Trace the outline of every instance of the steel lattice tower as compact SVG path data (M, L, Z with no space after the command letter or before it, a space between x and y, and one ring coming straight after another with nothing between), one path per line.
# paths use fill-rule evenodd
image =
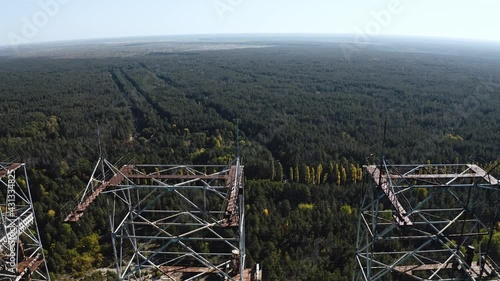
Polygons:
M375 281L382 280L500 280L500 270L496 262L488 256L488 248L485 243L495 230L495 224L498 220L498 209L500 188L498 180L475 164L458 164L390 165L384 159L380 166L365 166L366 171L371 177L372 187L364 192L359 219L357 245L357 251L355 259L356 269L353 280Z
M107 194L113 247L115 252L117 270L120 280L144 280L152 275L164 275L170 280L197 280L207 276L217 275L223 280L250 280L250 270L245 268L245 244L243 168L238 158L229 166L211 165L124 165L119 168L101 157L96 166L76 211L67 216L66 221L77 221L83 214L85 210L99 194Z
M50 280L37 225L35 215L25 163L0 163L0 185L2 195L0 201L0 280Z

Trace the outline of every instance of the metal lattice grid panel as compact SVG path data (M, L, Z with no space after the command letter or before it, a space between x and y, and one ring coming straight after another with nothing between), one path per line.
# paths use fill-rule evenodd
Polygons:
M0 280L50 280L49 274L35 217L35 215L25 163L0 163L0 203Z
M212 275L216 275L227 280L250 280L250 270L245 268L244 206L243 167L238 159L229 165L124 165L119 168L104 159L100 159L93 172L86 189L75 211L66 217L66 221L78 221L83 215L87 207L101 194L107 194L110 216L110 224L118 274L121 280L142 280L153 274L163 275L170 280L195 280Z
M498 180L475 164L454 164L390 165L384 160L380 166L364 166L370 176L372 184L371 188L365 192L359 218L357 246L355 280L500 280L500 267L488 255L488 249L484 245L495 229L495 224L500 218L494 216L498 213L500 189Z

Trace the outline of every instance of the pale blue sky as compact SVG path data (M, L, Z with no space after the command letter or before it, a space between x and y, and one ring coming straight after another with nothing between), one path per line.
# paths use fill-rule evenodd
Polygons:
M157 35L192 34L253 33L345 33L377 35L406 35L462 38L500 41L500 0L319 0L70 0L0 0L0 45L81 39Z

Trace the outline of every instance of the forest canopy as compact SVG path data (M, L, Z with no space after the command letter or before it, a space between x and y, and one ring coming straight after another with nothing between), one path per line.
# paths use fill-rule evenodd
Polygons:
M228 42L208 42L215 47L198 50L178 43L134 45L134 53L126 52L128 45L106 46L86 52L82 46L52 52L48 50L0 56L0 118L4 121L0 127L0 161L27 162L35 207L49 267L54 274L72 273L78 275L91 269L113 265L104 200L98 199L79 224L62 223L73 201L84 187L99 155L99 141L104 156L113 161L141 163L227 164L239 153L245 165L248 263L264 263L266 280L350 280L352 274L359 194L364 181L362 165L377 163L382 152L391 163L475 163L489 165L500 157L500 53L493 48L472 44L422 43L388 40L346 56L338 42L307 40L257 40L253 42L231 42L239 48L217 48ZM495 248L500 252L500 235L494 238Z

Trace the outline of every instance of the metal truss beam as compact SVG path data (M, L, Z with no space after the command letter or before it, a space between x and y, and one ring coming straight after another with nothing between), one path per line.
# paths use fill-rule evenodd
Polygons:
M108 201L110 217L110 227L119 280L145 280L154 272L162 274L170 280L196 280L211 275L217 275L226 280L250 280L249 270L245 269L245 244L243 168L238 158L229 165L125 165L120 168L101 158L95 167L90 180L75 211L66 217L66 221L78 221L83 215L85 211L98 196L105 195Z
M0 198L0 280L31 280L35 281L40 280L50 280L49 274L35 217L35 215L25 163L0 163L0 188L5 189L2 193L7 196Z
M352 280L374 281L379 280L448 280L453 281L464 280L500 280L500 269L481 247L481 240L491 234L498 219L492 216L498 211L500 200L500 187L497 179L475 164L451 164L391 165L383 159L381 166L364 166L370 176L372 184L371 189L365 190L359 217L356 262L356 271Z

